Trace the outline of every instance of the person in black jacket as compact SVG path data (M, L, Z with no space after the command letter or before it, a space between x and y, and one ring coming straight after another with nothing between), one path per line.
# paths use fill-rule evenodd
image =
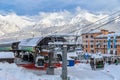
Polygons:
M90 65L93 71L95 69L94 64L95 66L94 62L94 58L91 58L90 61Z

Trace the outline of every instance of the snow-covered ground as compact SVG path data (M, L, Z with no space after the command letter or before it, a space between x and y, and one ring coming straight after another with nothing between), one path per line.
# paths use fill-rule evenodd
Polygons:
M113 65L108 65L106 64L104 69L98 70L94 70L96 71L91 70L90 66L91 65L87 64L79 63L81 64L77 64L73 67L68 67L68 77L70 77L70 80L120 80L119 74L120 72L120 65L116 65L112 64ZM63 80L60 78L61 72L61 68L59 68L55 69L55 75L48 75L47 76L46 71L37 71L27 70L21 67L19 67L15 64L4 63L0 63L0 80Z

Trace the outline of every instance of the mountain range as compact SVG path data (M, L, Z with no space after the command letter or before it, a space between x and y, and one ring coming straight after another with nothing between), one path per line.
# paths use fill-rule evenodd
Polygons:
M0 15L0 41L13 40L17 40L25 38L35 37L49 35L47 34L60 33L72 33L72 32L76 34L81 34L83 32L88 31L89 33L90 29L94 29L102 24L103 24L100 28L101 29L106 29L112 31L119 32L120 28L119 26L120 24L120 20L118 15L117 18L117 19L111 22L108 22L111 20L111 16L108 14L94 14L84 10L79 11L74 13L68 12L70 11L56 12L51 12L45 13L43 12L38 15L34 16L21 16L14 14L16 13L12 13L5 15ZM103 23L106 21L108 21L107 26L106 24L104 25Z

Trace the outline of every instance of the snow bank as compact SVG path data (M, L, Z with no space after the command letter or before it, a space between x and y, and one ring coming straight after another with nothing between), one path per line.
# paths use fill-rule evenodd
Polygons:
M115 78L113 79L115 80L120 80L120 74L119 76L120 72L120 65L116 65L112 64L114 65L106 65L104 71L102 72L105 72Z
M28 71L25 69L21 67L19 67L15 64L4 63L0 63L0 80L62 80L59 73L57 76L57 74L55 75L44 75L46 74L42 75L37 75L29 71ZM70 77L70 80L79 80L79 79L72 76L68 76ZM40 72L39 70L38 73Z
M112 57L114 55L108 54L102 54L103 57Z
M14 58L15 57L13 52L0 52L0 58Z
M68 67L68 76L70 79L71 80L120 80L119 74L120 72L120 65L107 65L106 63L105 68L104 70L91 70L91 68L89 64L85 64L81 63L79 64L77 64L73 67ZM55 71L55 75L39 75L39 76L31 72L26 70L23 68L19 67L14 64L4 63L0 63L0 80L62 80L60 76L61 74L62 68L56 68ZM40 73L40 71L37 72Z
M15 64L4 63L0 63L0 80L40 80L40 78L36 75L32 73L28 72L26 72L23 68L19 67Z
M114 80L114 78L110 76L110 75L106 73L106 75L103 71L102 73L102 70L95 70L97 71L92 70L89 64L80 64L82 63L78 64L74 67L69 68L68 73L69 71L69 75L71 75L79 79L80 80ZM102 76L102 77L101 78L101 76Z
M104 57L100 54L92 54L91 57L94 58L102 58Z
M77 52L71 52L67 53L67 60L75 60L70 57L78 57L76 53Z

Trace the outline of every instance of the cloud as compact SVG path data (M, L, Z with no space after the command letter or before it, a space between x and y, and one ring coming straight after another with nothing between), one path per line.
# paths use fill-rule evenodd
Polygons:
M120 8L119 5L120 5L120 1L118 0L91 0L93 1L89 0L82 0L77 4L80 4L82 8L87 9L91 11L105 11L116 10Z
M84 9L94 12L101 11L105 11L116 10L120 8L119 5L120 5L120 1L118 0L91 0L93 1L89 0L0 0L0 10L2 10L7 12L11 12L11 11L21 15L34 15L39 13L40 12L53 12L65 10L74 11L74 9L78 6L82 8L83 9Z

